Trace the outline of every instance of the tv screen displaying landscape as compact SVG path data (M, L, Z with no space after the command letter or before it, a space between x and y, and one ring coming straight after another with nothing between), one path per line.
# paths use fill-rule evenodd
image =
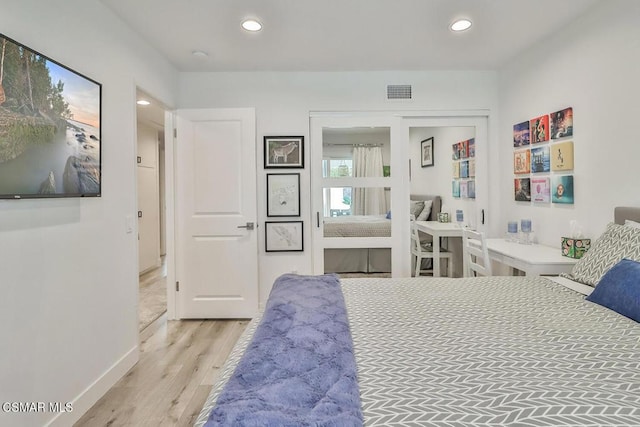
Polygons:
M0 198L9 199L59 197L78 197L101 196L101 84L96 82L5 36L0 33Z

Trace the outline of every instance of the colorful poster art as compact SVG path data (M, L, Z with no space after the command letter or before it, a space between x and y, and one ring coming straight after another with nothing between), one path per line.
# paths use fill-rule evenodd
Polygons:
M551 129L551 138L556 139L573 136L573 111L571 107L565 109L552 113L550 121Z
M539 203L550 203L550 179L547 177L543 178L531 178L531 201Z
M565 176L554 176L552 180L552 203L569 204L574 204L574 179L573 175L567 175Z
M460 197L463 198L468 198L468 183L467 181L463 181L461 182L460 183Z
M551 145L550 151L551 163L551 169L554 171L558 171L573 170L574 166L574 156L573 141L567 141L565 142L559 143Z
M549 123L549 115L544 115L533 119L530 121L531 143L538 143L550 140L549 139L550 134Z
M515 201L527 201L527 202L531 201L531 182L530 178L515 178L514 181L514 189Z
M453 162L452 167L452 174L453 178L460 178L460 162Z
M453 182L452 180L452 193L453 197L458 198L460 197L460 183L458 180L454 180Z
M460 164L460 178L468 178L469 176L469 161L461 161Z
M514 152L514 174L521 174L530 173L530 150L523 150Z
M472 138L467 141L468 143L468 157L473 158L471 157L475 157L475 138Z
M544 147L531 148L531 172L533 173L550 172L550 152L548 146L542 146Z
M474 180L470 180L467 184L468 190L468 197L472 199L475 199L476 197L475 185L475 181Z
M518 147L530 144L530 125L529 121L524 121L526 122L519 123L513 126L513 143L514 147Z
M457 160L460 158L460 154L459 147L458 143L456 143L452 145L452 160Z
M463 159L468 157L468 141L460 141L459 143L458 141L459 159Z
M471 159L470 161L469 159L469 177L475 177L476 173L475 159Z

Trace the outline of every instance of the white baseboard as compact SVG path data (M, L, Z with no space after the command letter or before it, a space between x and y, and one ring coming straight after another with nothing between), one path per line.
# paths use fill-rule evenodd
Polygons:
M67 427L72 425L78 421L87 411L137 363L139 359L139 347L137 344L93 383L82 392L72 401L73 407L73 412L63 412L58 414L44 426L49 427Z

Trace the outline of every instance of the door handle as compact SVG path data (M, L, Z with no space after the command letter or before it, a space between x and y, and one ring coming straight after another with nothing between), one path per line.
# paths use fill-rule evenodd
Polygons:
M237 228L243 228L249 230L254 230L254 223L252 222L247 222L246 225L241 226L237 226Z

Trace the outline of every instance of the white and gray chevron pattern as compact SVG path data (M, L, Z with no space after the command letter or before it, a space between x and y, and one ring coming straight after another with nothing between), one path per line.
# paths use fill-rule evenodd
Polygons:
M640 324L586 301L582 296L544 279L494 277L478 279L380 279L343 280L343 288L351 322L366 426L585 426L640 426Z
M471 279L423 278L391 279L342 279L358 367L359 384L366 426L640 426L640 325L607 309L585 301L583 296L543 278L511 277L492 277ZM251 322L229 357L195 425L199 427L204 424L219 393L244 351L260 318Z
M627 258L640 262L640 229L629 226L620 225L615 223L609 223L604 233L596 240L592 246L578 262L573 268L571 274L563 274L563 276L590 286L596 286L605 273L622 259Z

